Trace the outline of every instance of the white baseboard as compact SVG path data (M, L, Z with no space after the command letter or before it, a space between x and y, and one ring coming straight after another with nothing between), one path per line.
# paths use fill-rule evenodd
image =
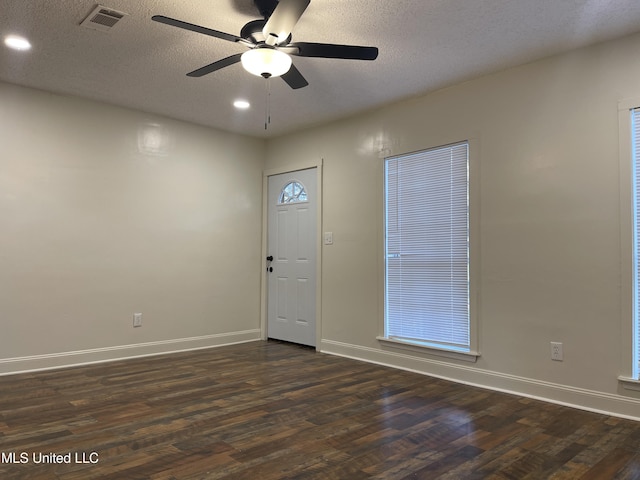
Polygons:
M155 355L202 349L261 340L261 333L259 329L193 337L107 347L83 350L0 359L0 376L21 373L113 361Z
M461 365L437 360L418 357L397 352L366 347L328 340L322 340L320 352L414 372L464 384L512 394L585 410L639 421L640 399L595 391L480 369L469 365Z

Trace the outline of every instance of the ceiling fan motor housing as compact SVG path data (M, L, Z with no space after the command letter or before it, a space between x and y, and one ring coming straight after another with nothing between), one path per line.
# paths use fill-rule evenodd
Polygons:
M275 0L254 0L254 3L260 13L265 19L269 18L277 6L279 1Z
M264 26L267 20L255 20L249 22L243 26L240 32L240 37L249 41L255 44L260 45L265 44L266 40L265 36L263 32ZM290 33L286 40L281 44L286 45L290 43L292 39L292 35Z
M249 22L243 26L240 33L240 37L250 41L256 44L262 43L266 40L262 31L267 20L255 20Z

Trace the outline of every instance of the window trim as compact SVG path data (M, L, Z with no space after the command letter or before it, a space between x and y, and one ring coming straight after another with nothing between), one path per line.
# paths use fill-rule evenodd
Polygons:
M480 356L479 352L472 350L468 351L464 350L457 350L439 347L434 345L429 345L428 341L420 342L416 342L390 337L378 336L377 339L381 344L388 347L405 351L411 353L424 353L432 355L444 357L452 359L475 363Z
M396 152L386 151L381 163L381 186L383 193L385 184L384 163L390 158L459 144L467 142L468 148L469 190L469 300L469 351L461 351L428 344L430 342L415 342L386 336L385 327L385 260L385 213L386 209L384 195L382 194L381 212L382 237L380 245L381 273L380 287L382 292L380 304L379 334L376 338L382 347L387 347L399 349L415 354L427 354L457 360L469 362L475 362L481 355L479 333L480 321L479 308L480 241L480 139L476 136L469 136L465 138L448 139L403 152Z
M640 328L636 323L640 323L640 318L636 318L634 301L636 289L634 271L634 231L635 227L634 210L634 186L631 120L631 110L640 108L640 97L621 100L618 104L619 149L620 216L621 268L621 367L618 379L623 385L625 389L640 390L640 369L638 365L636 338L636 328Z

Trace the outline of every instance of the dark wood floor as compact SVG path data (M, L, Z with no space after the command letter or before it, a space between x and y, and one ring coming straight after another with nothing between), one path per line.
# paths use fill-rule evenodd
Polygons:
M357 480L362 479L640 479L640 423L591 413L332 356L323 355L305 347L269 341L53 371L0 377L0 479L249 479L254 480L287 479Z

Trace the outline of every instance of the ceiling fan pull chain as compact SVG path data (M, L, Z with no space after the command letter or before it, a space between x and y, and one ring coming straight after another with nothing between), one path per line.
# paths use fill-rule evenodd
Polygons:
M267 130L268 126L269 125L271 120L270 115L270 94L271 96L270 87L270 78L266 77L266 91L265 112L265 130Z

